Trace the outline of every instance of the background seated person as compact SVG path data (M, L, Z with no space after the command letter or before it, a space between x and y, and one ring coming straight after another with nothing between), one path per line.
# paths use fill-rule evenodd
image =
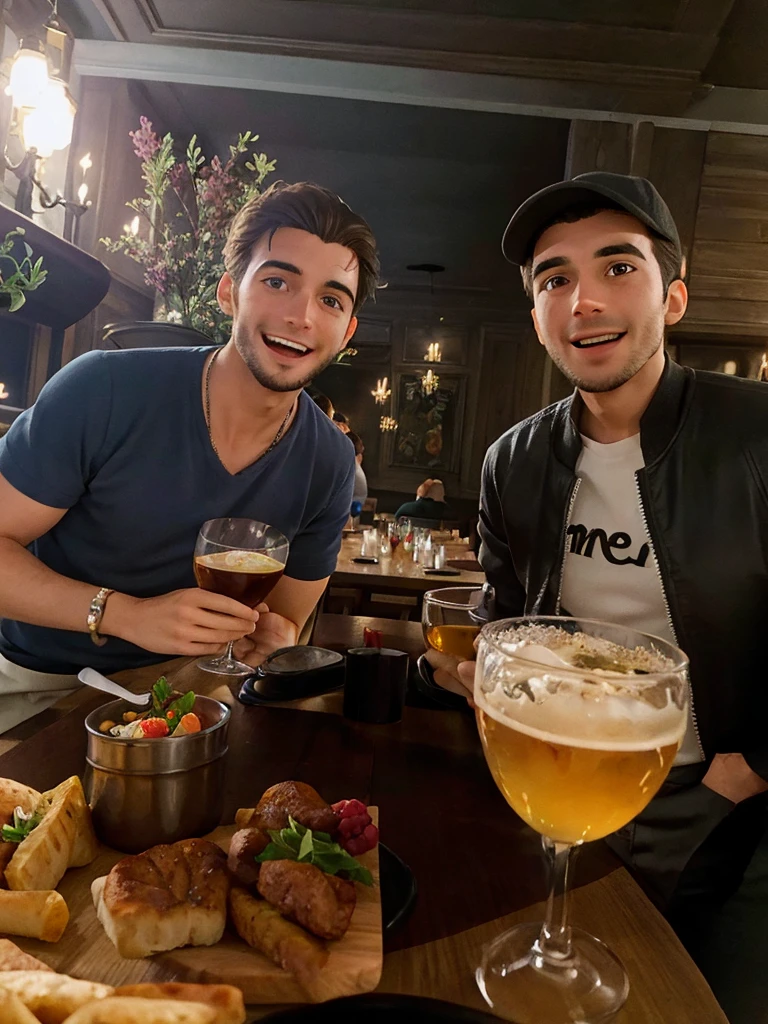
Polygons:
M445 492L442 480L429 478L420 484L416 492L416 500L404 503L396 512L396 518L402 517L434 520L436 525L445 520L451 520L455 518L452 511L445 501Z
M346 435L353 445L355 454L355 479L353 493L353 502L358 500L361 504L365 503L368 496L368 488L366 475L362 468L363 454L365 449L361 438L354 431L348 431Z

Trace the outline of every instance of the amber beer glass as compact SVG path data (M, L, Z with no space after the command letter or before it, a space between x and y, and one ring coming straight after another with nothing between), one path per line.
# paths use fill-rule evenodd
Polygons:
M424 595L422 609L422 623L425 643L435 650L461 660L472 660L475 656L474 643L486 618L483 609L483 587L452 587L428 591Z
M194 573L200 589L225 595L253 608L265 599L283 575L289 552L289 543L285 536L273 527L257 521L239 518L226 518L206 521L200 529L194 553ZM198 660L198 668L217 673L238 675L253 672L252 667L233 658L233 640L223 655Z
M660 639L620 626L588 620L535 617L500 621L484 626L479 642L474 697L481 740L491 773L510 806L542 836L552 875L545 923L518 925L488 946L476 974L479 987L496 1014L522 1024L564 1024L610 1020L627 999L628 981L622 964L600 940L568 924L566 901L569 858L582 842L605 836L628 823L648 804L666 777L681 742L687 721L687 658L678 648Z

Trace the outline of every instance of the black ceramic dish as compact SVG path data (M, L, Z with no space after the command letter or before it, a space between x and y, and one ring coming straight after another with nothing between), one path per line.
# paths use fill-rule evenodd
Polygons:
M344 656L336 652L316 647L299 645L274 651L255 672L244 680L238 694L240 702L247 705L258 705L278 701L290 701L315 696L341 688L344 684L345 674Z
M433 670L425 655L421 655L417 662L417 671L414 678L417 690L423 696L439 707L462 711L471 711L465 697L451 692L437 685L434 681Z
M380 993L370 993L355 996L339 998L325 1003L300 1006L272 1014L263 1019L279 1024L347 1024L359 1024L363 1021L367 1024L377 1024L396 1020L417 1021L421 1024L438 1024L442 1022L454 1022L458 1024L498 1024L499 1018L491 1014L439 1000L407 995Z
M393 935L405 921L413 910L417 896L417 885L411 869L392 851L386 845L379 843L379 864L383 931L385 936Z

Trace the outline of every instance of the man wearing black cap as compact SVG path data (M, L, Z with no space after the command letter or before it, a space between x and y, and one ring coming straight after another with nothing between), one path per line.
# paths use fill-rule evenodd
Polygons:
M692 702L687 732L667 783L645 811L611 841L666 913L703 971L734 1024L764 1021L763 941L768 901L768 687L763 646L768 586L768 389L761 383L681 368L664 355L665 327L682 319L688 302L679 236L668 208L650 181L597 171L545 188L520 206L502 239L504 255L519 266L539 340L576 393L512 428L489 448L483 471L480 518L481 562L496 593L496 617L526 614L568 614L622 623L674 641L689 655ZM438 682L455 689L458 680L471 687L474 662L456 668L430 652Z

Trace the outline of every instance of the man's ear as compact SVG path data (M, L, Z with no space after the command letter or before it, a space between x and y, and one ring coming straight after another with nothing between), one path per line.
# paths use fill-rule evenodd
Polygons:
M343 343L339 351L344 350L356 332L358 325L358 319L356 316L352 316L345 334Z
M535 308L531 308L531 315L535 331L540 344L544 345L545 343L542 337L540 330Z
M229 316L233 315L236 308L237 287L230 274L226 270L219 281L216 294L219 305L223 312Z
M686 312L688 301L688 294L686 286L682 280L677 279L669 285L665 306L665 312L664 321L666 325L672 325L678 323L682 318Z

